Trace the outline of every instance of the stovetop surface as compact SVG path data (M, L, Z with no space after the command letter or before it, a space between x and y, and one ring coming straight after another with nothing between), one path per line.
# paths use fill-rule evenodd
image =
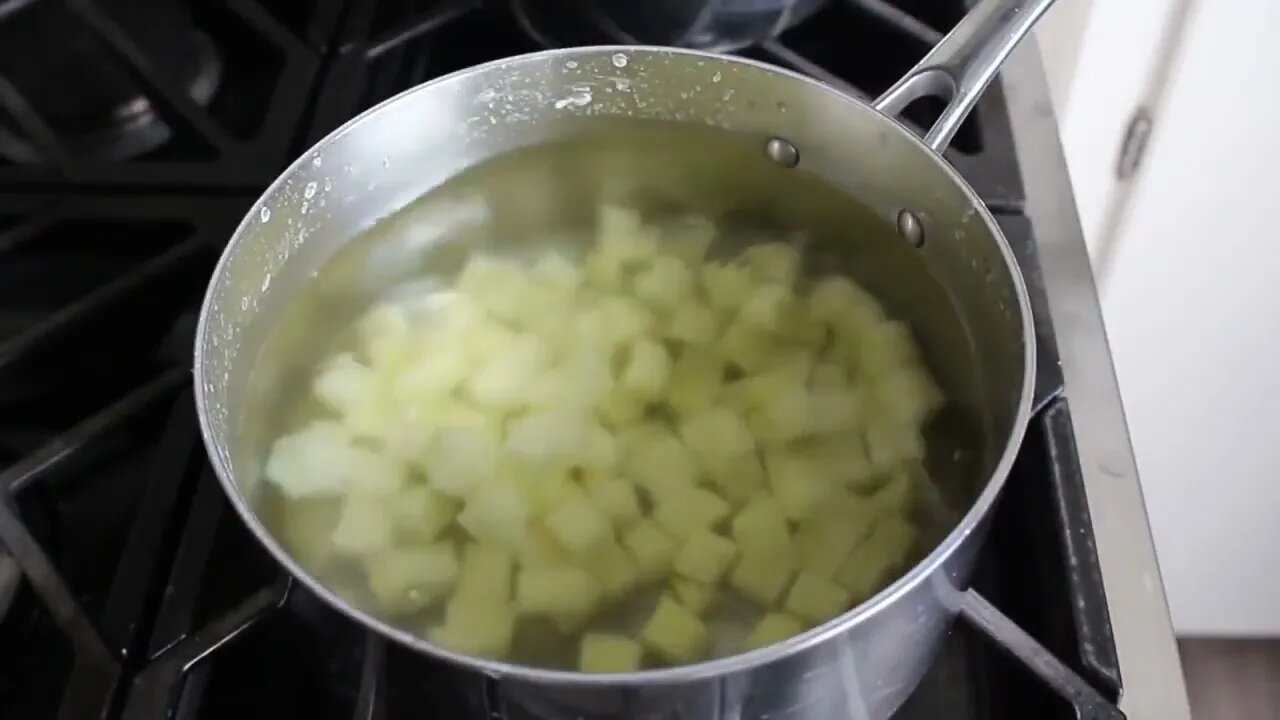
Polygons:
M282 3L222 0L191 4L193 22L222 56L221 84L205 106L183 98L146 57L123 58L169 131L167 140L139 157L116 161L76 155L50 136L35 144L48 152L40 165L0 159L0 464L0 625L0 718L407 717L425 712L448 717L523 717L493 683L382 642L289 581L231 511L205 459L190 396L189 364L196 309L216 257L245 210L289 160L355 113L405 88L477 62L558 45L609 42L589 25L565 19L564 0L542 0L538 13L509 0L460 0ZM1095 700L1116 700L1121 683L1072 438L1071 422L1039 274L1033 228L1021 214L1022 188L1000 90L992 88L947 155L995 212L1019 260L1037 311L1038 406L977 572L976 588L1020 630L1014 634L960 623L900 718L1074 718L1083 700L1068 675L1084 677L1090 716L1115 717ZM963 2L832 0L817 15L745 55L804 72L865 98L883 91L961 17ZM0 128L32 129L0 91ZM923 125L937 108L921 107L907 117ZM1028 671L1025 658L1044 656L1039 672Z

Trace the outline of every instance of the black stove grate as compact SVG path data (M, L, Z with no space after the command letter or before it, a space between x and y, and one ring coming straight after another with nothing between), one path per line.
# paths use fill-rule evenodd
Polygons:
M272 3L244 0L191 3L190 10L197 31L212 44L222 65L217 90L204 106L171 80L165 68L146 55L113 14L113 8L102 2L59 0L59 23L70 24L102 46L102 61L118 65L134 79L138 96L153 110L167 131L167 141L137 157L114 161L80 153L52 128L49 121L34 110L33 102L0 77L0 126L23 138L36 155L35 162L17 162L0 152L0 183L10 186L133 187L258 190L271 180L294 154L297 131L315 86L321 62L341 11L340 0L313 0L303 3ZM22 51L22 55L40 59L38 42L57 43L57 28L48 28L49 38L33 38L34 48L0 47L0 54ZM0 23L19 21L24 12L42 11L49 3L40 2L0 12Z

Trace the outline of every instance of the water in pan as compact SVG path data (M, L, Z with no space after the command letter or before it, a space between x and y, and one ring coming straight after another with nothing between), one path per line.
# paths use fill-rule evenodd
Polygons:
M942 326L963 327L953 309L908 248L876 214L810 176L778 167L742 139L716 131L629 121L610 130L510 154L466 172L363 234L334 257L288 309L259 364L240 450L256 458L240 467L259 467L269 439L318 412L307 387L318 359L351 342L350 325L373 301L418 296L423 287L442 287L476 248L527 257L533 243L543 251L547 237L569 242L561 248L571 254L590 234L600 202L625 201L655 218L693 211L713 217L736 237L780 236L799 229L808 239L805 269L811 273L848 273L886 300L893 313L910 320L923 314L952 318ZM949 528L956 515L936 509L963 507L975 486L981 447L968 423L938 422L929 437L931 475L940 480L946 500L925 505L926 536L919 549L926 549ZM290 549L331 588L361 607L375 606L353 566L318 569L299 547ZM951 396L965 396L953 379L971 377L972 357L962 353L940 354L955 341L945 336L922 337L929 356L948 357L948 368L940 374ZM516 648L516 659L532 663L571 664L565 645L527 640ZM269 489L261 489L257 503L269 526L288 541L286 503ZM418 634L433 620L429 611L388 619ZM326 530L337 521L337 504L318 503L312 514ZM736 616L720 649L724 653L742 636ZM652 598L638 597L630 611L643 614L652 607ZM630 626L635 616L614 620Z

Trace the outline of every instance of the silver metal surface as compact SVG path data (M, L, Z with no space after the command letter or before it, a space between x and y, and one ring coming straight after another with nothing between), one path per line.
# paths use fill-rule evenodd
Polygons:
M1120 706L1130 720L1190 720L1190 711L1176 644L1103 323L1099 299L1058 134L1058 128L1038 52L1031 42L1013 55L1001 74L1028 202L1027 210L1032 220L1076 434L1076 440L1123 681Z
M1030 306L1016 261L992 216L955 170L910 132L867 105L803 76L747 60L664 48L607 47L544 52L480 66L416 88L375 107L336 131L292 165L255 204L222 255L202 308L195 352L196 397L203 435L219 480L250 529L283 565L334 607L405 646L496 676L503 700L555 716L748 717L876 719L889 717L918 683L955 615L989 519L1028 423L1035 362ZM934 368L949 396L985 439L978 463L983 481L965 493L968 512L914 568L861 606L798 636L749 653L681 667L601 676L538 668L470 657L439 647L354 605L320 582L286 552L252 507L265 444L252 424L271 413L275 397L254 390L281 380L286 369L265 363L262 349L285 311L326 263L356 235L464 170L513 151L643 120L674 122L760 147L779 135L807 150L798 170L782 170L757 150L743 154L759 166L744 174L708 166L691 180L670 176L667 157L650 169L648 148L623 148L627 172L624 198L607 197L608 167L597 168L572 195L575 209L609 199L677 198L724 210L769 208L803 221L806 231L839 238L838 254L875 269L869 287L912 323L928 356L946 360ZM914 250L868 224L850 238L850 219L869 212L887 229L908 202L929 233L949 240ZM418 229L403 247L421 254L382 259L396 268L411 268L443 241ZM820 178L842 201L825 206L809 191L798 190L796 171ZM552 194L527 201L551 215L566 203L561 175L541 187ZM348 278L346 305L361 297L360 286L383 280L363 271ZM489 203L511 202L509 194L482 196ZM972 355L972 368L962 368L959 355Z
M1055 0L981 0L917 65L872 104L887 115L896 116L915 100L928 96L940 96L948 101L946 109L925 136L925 144L939 152L946 147L1006 58Z
M798 149L791 142L779 137L773 137L768 140L765 147L766 154L772 161L781 166L789 168L796 167L799 163L800 158Z
M925 234L923 224L915 213L907 209L903 209L898 212L896 219L896 227L900 236L915 248L923 247L925 240Z

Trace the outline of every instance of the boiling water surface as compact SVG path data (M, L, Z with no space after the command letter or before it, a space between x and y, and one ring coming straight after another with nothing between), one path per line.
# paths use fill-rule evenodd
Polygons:
M926 431L929 482L921 490L917 521L923 531L917 557L945 535L979 489L993 458L982 426L975 356L959 314L912 248L896 236L888 219L893 211L869 208L802 169L785 169L767 160L759 140L716 129L647 121L619 121L606 129L515 151L474 166L359 234L330 258L286 308L257 363L236 452L259 468L273 439L327 413L310 395L310 383L320 360L354 345L353 322L373 304L388 301L429 306L473 253L480 251L516 258L531 258L553 247L571 256L581 254L593 237L597 209L603 202L620 202L643 211L647 219L678 218L689 212L707 216L725 229L710 255L729 256L761 238L802 237L806 275L838 273L851 276L878 297L892 316L909 321L924 351L927 362L951 402ZM337 500L284 501L270 483L258 482L250 499L266 524L304 568L345 600L377 614L355 564L320 560L296 541L298 534L337 523ZM518 633L512 659L530 664L573 667L576 646L552 628L531 624ZM716 610L714 655L729 654L760 613L730 599ZM651 593L639 593L592 626L633 633L652 606ZM439 621L439 608L420 614L382 619L417 634Z

